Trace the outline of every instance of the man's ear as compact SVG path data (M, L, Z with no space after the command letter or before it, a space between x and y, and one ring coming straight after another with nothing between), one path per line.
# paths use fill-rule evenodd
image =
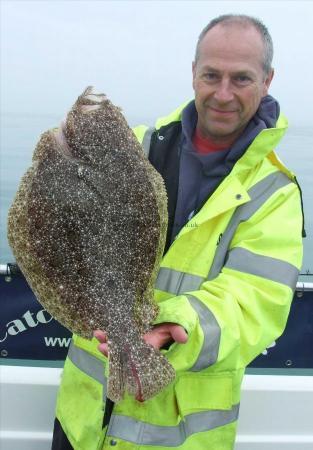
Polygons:
M263 96L266 96L268 93L269 88L271 83L274 76L274 69L271 69L269 73L266 77L264 81L263 94Z
M195 82L196 68L196 63L194 60L192 63L192 83L193 89L195 89L194 82Z

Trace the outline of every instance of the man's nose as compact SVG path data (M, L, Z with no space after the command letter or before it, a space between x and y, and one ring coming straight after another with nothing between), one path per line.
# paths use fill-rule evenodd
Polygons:
M226 103L233 100L234 96L232 89L231 83L229 79L225 78L226 79L222 79L216 88L214 95L214 97L218 102L222 103Z

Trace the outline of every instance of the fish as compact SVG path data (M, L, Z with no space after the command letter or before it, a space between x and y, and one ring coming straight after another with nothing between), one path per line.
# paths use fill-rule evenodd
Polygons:
M94 329L106 330L109 349L107 395L114 403L122 400L126 393L143 402L158 393L175 379L175 370L163 354L144 341L143 335L150 330L159 310L154 297L154 287L165 245L168 218L166 189L162 177L152 166L122 113L106 96L89 85L78 98L60 126L42 134L33 154L31 166L22 178L8 215L8 239L17 263L38 300L52 316L72 332L87 339L92 339Z

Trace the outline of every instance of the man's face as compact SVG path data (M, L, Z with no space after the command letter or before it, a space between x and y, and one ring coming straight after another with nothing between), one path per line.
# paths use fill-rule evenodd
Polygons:
M238 24L230 24L224 25L218 24L205 34L199 48L199 58L193 65L193 86L195 93L195 102L198 113L198 122L197 127L202 135L218 143L232 144L242 132L249 121L258 109L261 99L266 95L273 76L273 72L265 76L262 65L263 59L263 43L258 31L251 26L244 27Z

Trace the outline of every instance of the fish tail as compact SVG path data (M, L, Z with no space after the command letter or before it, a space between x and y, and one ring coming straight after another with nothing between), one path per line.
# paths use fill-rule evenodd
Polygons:
M140 402L147 400L157 394L175 379L175 370L164 356L150 345L140 339L129 344L124 344L122 350L115 346L109 347L109 374L107 395L112 401L117 402L122 400L126 391Z
M125 392L127 381L127 373L126 373L128 365L128 355L124 350L120 351L119 348L109 343L109 374L107 388L107 397L116 403L123 399Z
M175 379L175 372L173 368L166 358L162 355L160 351L155 349L150 345L141 340L134 344L128 354L128 367L126 371L127 375L127 391L139 401L145 401L157 394Z

